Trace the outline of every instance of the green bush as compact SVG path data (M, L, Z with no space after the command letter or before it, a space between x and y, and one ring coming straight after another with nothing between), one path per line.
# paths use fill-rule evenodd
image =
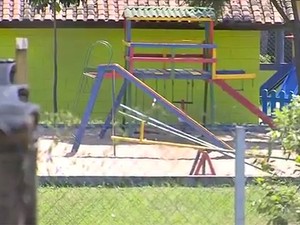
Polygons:
M273 57L275 56L271 56L267 54L265 55L260 55L260 63L265 63L266 64L270 63L274 63L275 58Z
M300 224L300 189L296 185L291 184L287 181L282 181L273 166L270 159L262 159L264 160L257 161L263 169L272 174L271 177L257 179L257 184L263 191L264 195L253 203L259 213L268 216L270 219L267 225L285 225ZM274 121L276 128L270 132L271 140L276 141L281 143L284 154L287 158L287 159L293 157L296 161L297 168L299 169L300 157L300 96L295 96L292 102L281 110L277 110L275 113L275 117ZM298 169L294 173L299 172Z

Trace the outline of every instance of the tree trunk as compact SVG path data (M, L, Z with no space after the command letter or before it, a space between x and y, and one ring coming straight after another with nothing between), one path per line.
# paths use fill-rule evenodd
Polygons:
M299 94L300 84L300 22L295 21L293 24L293 29L292 29L294 37L294 51L295 55L294 59L294 63L296 67L297 80L298 84L298 93L294 93L297 94Z

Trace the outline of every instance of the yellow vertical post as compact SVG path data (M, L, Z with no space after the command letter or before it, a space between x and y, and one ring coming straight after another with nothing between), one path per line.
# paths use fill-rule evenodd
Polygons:
M213 62L212 65L212 79L215 79L216 77L216 69L217 71L216 66L216 62ZM217 56L216 55L216 50L215 47L212 51L212 57L215 61Z
M144 139L144 133L145 121L142 121L140 125L140 141L142 142Z
M27 84L28 82L28 77L27 72L28 74L27 58L28 40L27 38L16 38L16 49L15 53L16 69L15 79L14 80L16 84Z

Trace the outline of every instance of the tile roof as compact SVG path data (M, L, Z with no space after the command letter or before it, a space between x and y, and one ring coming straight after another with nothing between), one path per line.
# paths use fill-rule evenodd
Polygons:
M184 0L87 0L85 3L78 6L72 6L68 8L63 8L57 15L58 20L67 21L65 20L74 21L116 21L123 20L123 13L126 6L169 6L173 7L185 5ZM272 5L271 6L270 0L230 0L230 2L225 5L220 17L220 20L224 21L245 22L274 24L275 23L283 23L282 18ZM0 21L19 21L28 20L32 21L37 20L43 21L52 19L52 15L48 8L39 14L31 7L26 2L26 0L0 0ZM291 10L291 0L281 0L283 3L284 9L290 17L293 17Z
M179 7L149 6L129 6L125 8L123 16L126 18L130 19L135 18L159 18L157 17L164 18L210 18L215 19L215 13L213 8L203 7Z
M282 18L276 9L270 1L271 0L230 0L230 3L226 4L221 14L222 21L248 22L256 23L269 24L284 23ZM279 0L280 4L281 4L283 9L291 20L294 19L292 11L291 0Z

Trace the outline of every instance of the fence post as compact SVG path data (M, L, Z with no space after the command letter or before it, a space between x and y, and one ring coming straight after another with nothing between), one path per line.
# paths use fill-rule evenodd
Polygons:
M275 31L275 60L276 68L279 68L280 65L284 63L285 59L284 61L285 52L284 54L285 44L285 37L284 30L282 29Z
M16 38L16 50L15 54L16 68L17 68L15 78L15 83L18 84L27 84L28 75L26 74L28 73L27 69L27 55L28 43L28 39L26 38Z
M238 225L244 225L245 223L245 185L246 181L245 176L245 156L246 144L245 139L246 137L245 132L245 128L243 127L237 126L236 129L236 140L235 147L236 151L235 166L235 224Z
M0 224L28 225L36 225L36 185L35 181L36 177L36 152L34 136L34 132L37 125L39 107L28 102L28 92L25 92L26 86L22 85L14 85L6 83L7 79L2 79L0 83L0 185ZM4 61L0 61L0 77L8 76L12 73L10 64Z

